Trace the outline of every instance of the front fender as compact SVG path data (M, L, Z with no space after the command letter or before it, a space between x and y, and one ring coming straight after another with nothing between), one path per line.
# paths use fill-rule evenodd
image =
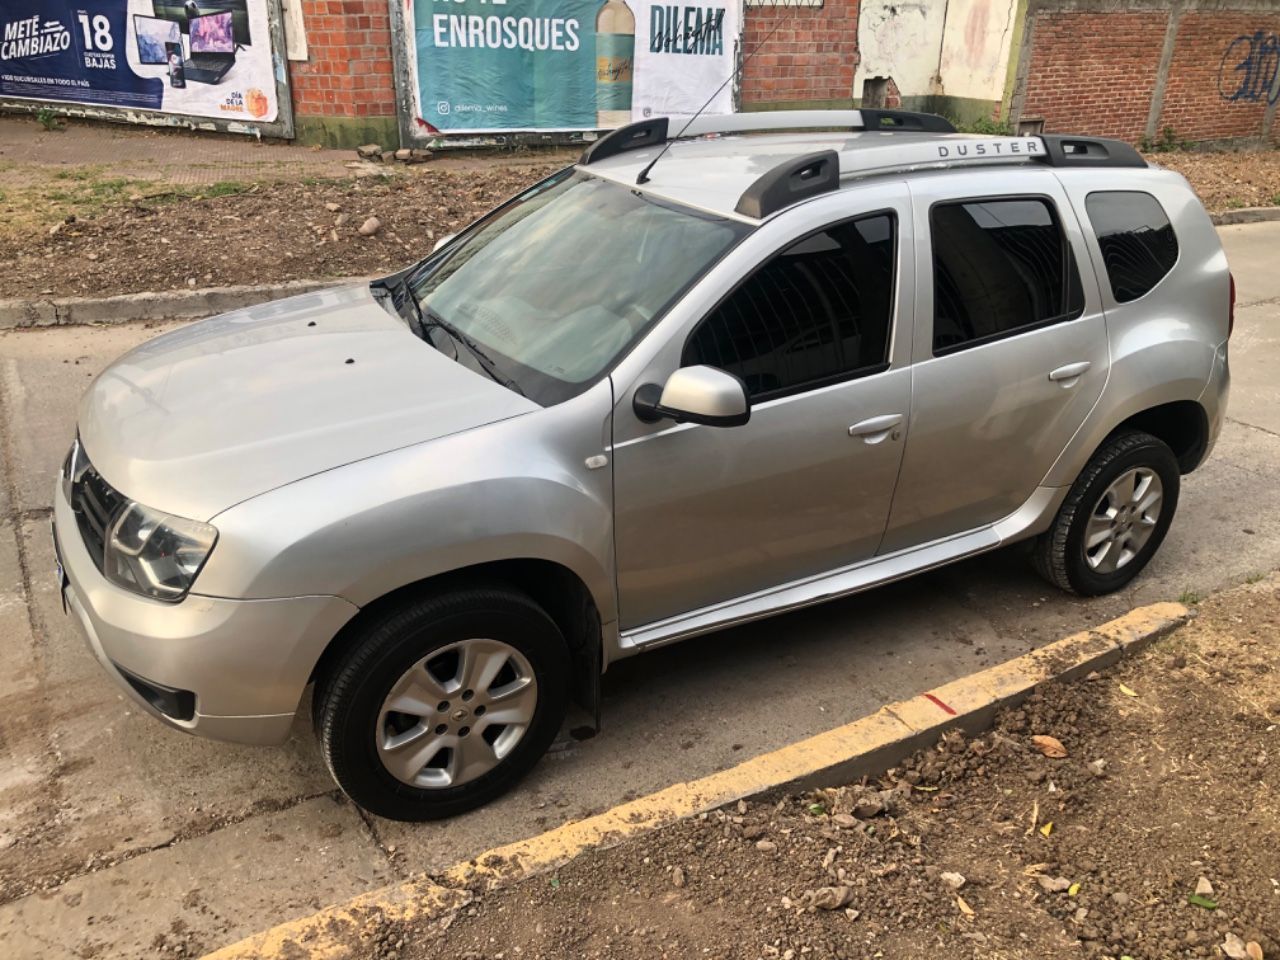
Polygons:
M402 586L449 571L497 560L537 559L555 562L574 572L590 590L604 621L617 615L613 580L612 465L590 470L584 461L603 452L612 393L606 381L570 401L532 414L374 457L301 480L242 503L213 518L220 537L193 591L205 595L255 599L323 594L339 596L361 607Z

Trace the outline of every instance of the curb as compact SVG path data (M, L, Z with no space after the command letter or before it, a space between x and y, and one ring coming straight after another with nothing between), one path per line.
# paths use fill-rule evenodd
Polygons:
M1215 226L1246 224L1280 220L1280 207L1273 206L1271 207L1251 207L1225 211L1211 215L1211 220Z
M135 321L157 321L201 318L285 297L353 283L368 283L369 277L352 277L330 280L296 280L275 284L216 287L200 289L127 294L103 298L66 297L43 300L10 299L0 301L0 330L68 325L113 324Z
M266 960L305 957L315 960L337 960L354 956L353 936L373 916L392 921L431 921L472 901L472 889L496 889L559 866L590 849L611 847L679 820L746 798L836 785L879 773L923 747L932 746L943 732L956 727L973 734L989 725L1000 708L1018 703L1048 681L1070 681L1111 665L1178 627L1192 615L1179 603L1159 603L1134 610L1095 629L1075 634L1015 659L959 679L905 701L894 703L851 723L751 759L735 767L644 796L583 820L568 823L535 837L498 847L447 869L434 880L413 880L390 885L262 932L208 954L204 960Z

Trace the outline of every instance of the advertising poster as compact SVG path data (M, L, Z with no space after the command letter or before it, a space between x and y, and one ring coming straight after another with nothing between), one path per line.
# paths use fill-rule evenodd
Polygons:
M5 0L0 6L0 97L142 110L253 123L275 121L279 112L266 0Z
M637 118L673 111L693 113L721 84L725 88L707 110L726 113L732 109L732 85L724 83L733 73L741 20L739 0L721 0L690 6L634 0L412 0L413 71L418 122L437 132L493 133L519 131L568 132L615 128Z

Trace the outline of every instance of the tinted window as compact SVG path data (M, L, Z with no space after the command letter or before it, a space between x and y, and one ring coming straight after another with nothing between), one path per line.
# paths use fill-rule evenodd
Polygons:
M1172 227L1164 211L1153 196L1139 192L1101 192L1090 194L1086 200L1087 213L1098 240L1115 300L1124 303L1144 296L1171 270L1178 257L1178 243Z
M1052 206L1040 199L1010 199L941 204L931 210L934 275L934 351L936 355L980 343L1023 329L1077 316L1083 311L1083 292L1075 263Z
M754 399L881 368L887 363L892 307L896 227L891 215L881 214L836 226L795 243L757 270L696 329L685 348L683 365L708 364L741 376Z

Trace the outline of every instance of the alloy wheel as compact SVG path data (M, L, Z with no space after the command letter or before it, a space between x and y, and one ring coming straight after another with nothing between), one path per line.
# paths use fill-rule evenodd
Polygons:
M1101 574L1113 573L1129 564L1141 551L1150 539L1158 524L1163 501L1163 486L1159 477L1152 469L1136 466L1124 472L1107 487L1093 508L1085 533L1083 547L1086 560L1094 571Z
M377 751L386 770L403 783L420 788L458 787L491 771L516 747L534 718L538 699L537 681L528 659L513 646L494 639L473 638L446 645L416 662L393 684L380 709L376 730Z

